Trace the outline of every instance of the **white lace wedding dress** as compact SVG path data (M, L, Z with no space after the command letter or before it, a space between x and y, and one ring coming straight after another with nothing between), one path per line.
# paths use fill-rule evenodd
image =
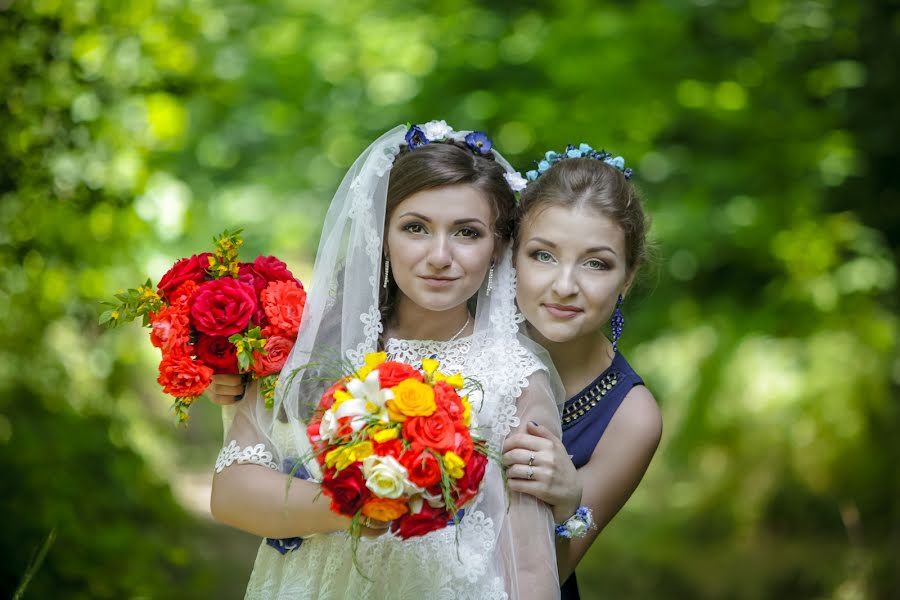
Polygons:
M504 523L496 523L488 514L505 514L496 507L505 502L499 466L492 460L485 474L485 491L468 507L458 525L405 541L388 533L373 539L361 538L356 551L359 568L354 567L350 536L345 533L323 534L307 538L299 548L283 555L264 542L260 547L246 594L247 600L350 598L417 600L421 598L491 600L530 596L515 569L540 567L530 574L557 586L552 552L545 545L553 543L553 522L546 507L530 497L514 494ZM483 395L471 397L481 432L496 451L509 431L532 417L552 422L555 407L544 400L530 401L547 393L544 374L537 359L522 346L499 345L476 336L451 342L389 340L386 349L390 359L418 365L423 358L436 357L445 373L460 372L477 379L483 385ZM529 560L537 559L538 565L521 564L522 553L530 553Z

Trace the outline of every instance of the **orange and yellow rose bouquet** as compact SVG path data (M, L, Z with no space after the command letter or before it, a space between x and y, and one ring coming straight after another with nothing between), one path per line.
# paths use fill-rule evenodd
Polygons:
M213 374L246 374L259 380L267 403L271 403L279 374L296 339L306 299L304 288L280 260L272 256L257 257L252 263L238 262L238 252L243 243L238 230L224 232L214 239L215 250L178 260L154 287L149 279L143 286L115 295L117 302L101 315L100 323L111 327L140 318L150 330L150 342L161 351L158 382L166 393L175 397L173 409L179 422L187 421L187 409L209 385Z
M471 405L463 391L466 383L460 374L448 376L438 371L439 362L423 359L420 370L401 362L386 361L385 352L367 354L365 366L353 375L344 377L328 389L321 399L307 428L307 434L323 474L322 489L331 499L331 510L352 518L351 534L358 535L362 517L391 522L391 531L403 539L422 535L447 526L478 493L488 460L488 445L474 434L476 424Z

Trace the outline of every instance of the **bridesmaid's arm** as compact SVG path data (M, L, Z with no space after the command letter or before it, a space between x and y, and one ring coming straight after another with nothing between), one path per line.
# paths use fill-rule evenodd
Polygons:
M626 396L594 450L587 464L577 470L583 487L582 504L592 508L596 528L589 531L586 536L570 540L558 537L557 551L560 580L564 582L574 572L577 565L584 556L597 536L621 509L637 487L644 475L660 442L662 431L662 419L658 405L649 390L643 386L635 386Z

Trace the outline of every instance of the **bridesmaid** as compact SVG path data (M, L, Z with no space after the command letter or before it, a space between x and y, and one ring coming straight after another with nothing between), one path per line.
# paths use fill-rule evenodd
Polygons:
M639 484L660 442L662 427L661 413L653 396L618 349L624 323L623 305L645 254L648 222L623 160L583 144L577 148L570 146L564 154L548 152L537 171L528 172L530 182L522 195L515 253L518 282L517 298L531 337L547 349L561 377L568 398L562 414L562 443L540 424L529 423L526 431L507 437L503 459L509 467L510 488L533 495L551 505L557 524L557 557L563 600L580 598L574 570L602 529L615 516ZM603 325L612 321L612 340L602 334Z

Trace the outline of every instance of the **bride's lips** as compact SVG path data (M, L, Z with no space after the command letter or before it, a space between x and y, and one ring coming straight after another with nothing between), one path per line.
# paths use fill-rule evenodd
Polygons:
M581 308L572 305L550 304L542 304L543 308L552 316L557 318L566 319L573 318L584 312Z
M446 287L452 285L458 278L447 277L425 276L420 276L420 279L424 281L426 285L433 287Z

